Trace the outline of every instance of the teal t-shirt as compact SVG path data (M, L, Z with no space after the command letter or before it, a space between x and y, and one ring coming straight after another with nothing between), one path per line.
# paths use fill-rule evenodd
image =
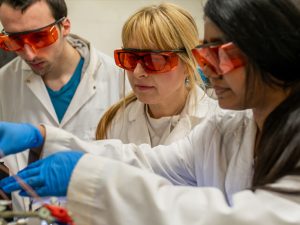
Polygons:
M80 82L81 78L82 69L84 61L84 60L85 59L81 58L71 78L60 90L56 91L53 90L46 86L48 92L53 105L59 121L60 123L62 119L73 97Z

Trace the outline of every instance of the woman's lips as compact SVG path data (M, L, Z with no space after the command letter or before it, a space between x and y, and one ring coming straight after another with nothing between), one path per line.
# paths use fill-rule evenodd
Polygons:
M224 88L219 86L215 86L213 87L217 96L221 96L222 95L226 92L230 90L229 88Z
M141 85L135 85L135 86L138 90L145 91L155 88L153 86Z

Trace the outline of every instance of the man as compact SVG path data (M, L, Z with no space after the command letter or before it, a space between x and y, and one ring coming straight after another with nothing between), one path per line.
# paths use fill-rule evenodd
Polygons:
M35 124L43 123L62 128L86 140L94 138L96 127L101 116L105 109L121 97L122 76L111 58L97 51L85 40L75 35L70 34L71 23L67 16L67 7L64 0L0 0L0 20L3 26L1 47L7 50L16 52L19 56L0 70L0 120L15 122L27 122ZM9 168L11 173L15 173L28 165L28 152L4 159L5 163ZM13 205L18 209L24 208L25 201L19 199L18 204ZM29 160L31 161L31 154Z

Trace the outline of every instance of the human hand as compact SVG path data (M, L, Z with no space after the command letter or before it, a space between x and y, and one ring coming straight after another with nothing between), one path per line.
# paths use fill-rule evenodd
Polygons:
M26 168L19 172L17 175L20 178L33 189L38 196L66 196L67 191L72 172L80 158L82 157L83 153L76 151L70 151L66 152L59 152L41 160L35 162L31 164ZM12 176L0 180L0 186L4 192L9 193L14 191L21 190L20 195L23 196L28 196L28 193L24 190L16 179Z
M16 123L4 122L0 122L0 156L6 156L12 154L18 153L25 150L29 148L33 148L41 146L43 143L43 138L39 130L34 126L30 124L26 123Z

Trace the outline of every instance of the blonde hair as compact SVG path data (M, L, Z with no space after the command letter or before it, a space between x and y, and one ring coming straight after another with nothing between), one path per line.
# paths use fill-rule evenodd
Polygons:
M123 27L122 32L122 37L123 47L126 49L133 40L138 40L136 44L141 49L146 49L169 50L184 48L186 51L178 54L185 67L188 83L187 87L189 91L194 90L195 86L201 82L199 76L196 72L196 63L190 50L199 43L197 26L192 16L184 9L174 4L168 3L164 3L159 5L153 5L142 8L128 18ZM126 106L137 99L133 92L112 106L103 116L98 125L96 133L96 139L105 139L107 130L109 127L113 118L122 106Z

